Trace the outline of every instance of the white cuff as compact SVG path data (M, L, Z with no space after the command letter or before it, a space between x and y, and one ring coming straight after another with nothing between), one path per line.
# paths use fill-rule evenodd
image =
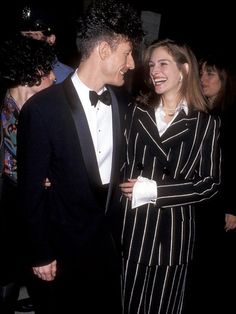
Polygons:
M154 204L156 203L157 195L157 185L156 181L152 180L139 176L136 181L133 188L132 199L132 209L142 205L150 203Z

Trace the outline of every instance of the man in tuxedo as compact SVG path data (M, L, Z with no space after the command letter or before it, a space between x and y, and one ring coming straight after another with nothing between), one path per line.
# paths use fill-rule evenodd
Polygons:
M91 5L83 18L79 21L78 42L81 58L80 64L76 71L63 82L52 87L32 98L25 105L19 117L18 136L18 176L25 227L28 233L29 251L29 259L36 277L43 282L49 282L54 293L55 303L49 313L73 313L81 311L86 314L95 313L121 313L120 282L120 268L119 233L121 227L119 201L119 171L122 146L121 125L123 113L128 104L120 104L110 85L121 87L124 83L124 75L135 67L132 51L141 38L142 32L140 19L137 13L130 5L111 0L104 0Z

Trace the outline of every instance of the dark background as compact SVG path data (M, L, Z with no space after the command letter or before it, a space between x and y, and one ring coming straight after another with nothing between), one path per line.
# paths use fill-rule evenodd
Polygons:
M138 8L142 10L151 10L161 14L161 20L159 38L168 38L185 41L189 44L197 55L201 55L216 50L231 54L236 53L232 45L235 45L236 31L236 15L232 5L227 1L221 0L215 1L211 3L207 0L191 1L177 1L163 1L153 0L155 1L144 0L143 4L139 4ZM130 2L135 4L136 1L129 0Z
M234 62L236 52L234 46L236 46L235 40L236 36L236 17L234 7L228 1L218 0L212 3L206 0L192 1L183 1L179 0L175 1L159 0L144 0L137 4L137 0L127 0L140 11L143 10L152 11L161 14L161 22L159 32L159 38L169 38L184 41L189 44L198 58L209 52L224 53L226 58L230 58ZM56 20L58 32L57 41L62 61L74 65L77 57L76 51L75 38L76 31L75 22L78 16L83 12L90 0L58 0L60 3L56 1L43 1L38 0L37 3L47 7ZM16 16L19 9L23 4L36 2L35 1L18 1L15 5L10 1L1 3L0 38L4 38L9 32L14 31L16 24Z

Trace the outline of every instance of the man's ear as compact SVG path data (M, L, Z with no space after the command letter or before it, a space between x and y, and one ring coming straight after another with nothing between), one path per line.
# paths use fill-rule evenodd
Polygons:
M101 59L103 60L109 56L111 52L111 48L107 41L102 41L99 43L98 50L99 54Z

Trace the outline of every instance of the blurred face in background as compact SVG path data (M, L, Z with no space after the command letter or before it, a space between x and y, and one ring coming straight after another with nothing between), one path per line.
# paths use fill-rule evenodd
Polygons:
M222 85L221 80L219 76L219 74L215 67L211 67L206 65L207 64L203 63L200 70L200 77L203 94L208 98L210 102L213 102L214 100L217 96L220 90Z

